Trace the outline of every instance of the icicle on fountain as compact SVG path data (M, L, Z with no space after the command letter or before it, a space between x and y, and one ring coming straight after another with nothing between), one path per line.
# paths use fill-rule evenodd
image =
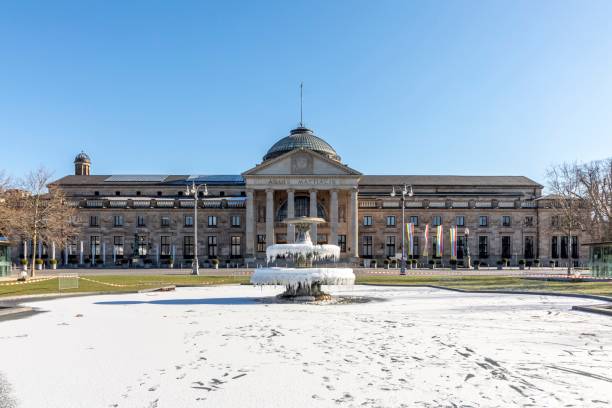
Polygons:
M352 268L313 267L313 261L334 261L338 259L340 254L340 248L336 245L319 245L313 244L310 235L310 224L319 224L325 222L323 218L309 217L299 217L284 220L285 224L294 225L297 233L296 243L287 244L275 244L268 247L266 253L268 263L275 261L279 256L292 260L294 264L294 268L284 267L268 267L256 269L251 278L251 283L255 285L284 285L287 289L278 297L301 301L324 300L332 299L330 295L324 293L321 289L321 285L354 285L355 277Z

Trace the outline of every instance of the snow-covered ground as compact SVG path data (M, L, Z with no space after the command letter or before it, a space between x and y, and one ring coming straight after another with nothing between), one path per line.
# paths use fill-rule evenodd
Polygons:
M463 294L426 288L353 287L342 292L379 297L388 301L346 305L261 304L253 299L281 292L283 288L227 287L183 288L175 292L81 297L31 303L48 311L26 319L0 322L0 385L0 392L12 392L0 400L29 408L72 407L411 407L610 406L612 402L612 318L570 311L570 305L593 303L582 299L518 295Z

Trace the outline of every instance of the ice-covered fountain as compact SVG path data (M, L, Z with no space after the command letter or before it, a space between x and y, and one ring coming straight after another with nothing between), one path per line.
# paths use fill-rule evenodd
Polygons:
M313 267L313 262L336 261L340 254L340 248L336 245L320 245L312 243L310 235L310 224L319 224L325 222L323 218L309 217L299 217L284 220L285 224L294 225L297 235L295 243L285 244L275 244L268 247L266 253L268 263L274 262L278 258L284 258L293 262L294 267L273 267L257 268L251 278L251 283L255 285L283 285L287 289L279 297L295 300L323 300L331 298L321 290L321 285L352 285L355 280L355 276L351 268L331 267Z

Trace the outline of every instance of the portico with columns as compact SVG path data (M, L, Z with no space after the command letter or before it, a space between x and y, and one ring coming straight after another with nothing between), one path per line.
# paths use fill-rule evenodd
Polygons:
M297 147L270 158L265 158L262 163L243 173L246 190L246 217L245 222L246 258L265 258L265 248L275 243L291 243L295 241L295 233L294 228L283 223L283 219L303 216L317 216L325 219L326 223L311 226L311 238L319 243L339 244L343 250L341 258L358 258L358 184L362 174L341 163L338 156L326 154L302 147Z

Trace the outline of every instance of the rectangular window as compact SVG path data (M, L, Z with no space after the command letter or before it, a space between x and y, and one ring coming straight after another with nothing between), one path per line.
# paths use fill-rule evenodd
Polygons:
M510 227L511 225L511 217L509 216L502 216L502 226L505 227Z
M90 227L99 227L99 217L97 216L90 216Z
M559 258L559 248L558 244L559 244L557 236L553 236L551 240L551 258Z
M191 215L188 215L184 216L184 226L187 227L193 227L194 223L194 217Z
M91 254L96 256L96 257L100 255L100 237L98 236L91 236L90 239L90 246Z
M413 238L413 247L412 258L415 259L419 258L420 251L419 246L419 236L415 235Z
M567 259L568 257L568 237L566 236L561 236L561 258L563 259Z
M410 223L414 224L416 227L418 224L418 216L410 216Z
M166 257L171 255L171 237L169 236L161 236L160 239L160 256L162 256Z
M170 217L168 216L162 216L161 219L161 226L164 227L169 227L170 225Z
M232 215L231 218L231 227L240 227L241 223L241 220L239 215Z
M484 259L488 258L489 254L488 243L488 236L479 236L478 239L479 257L480 259Z
M479 226L482 227L487 227L488 225L488 216L479 216Z
M572 236L571 251L571 256L573 259L577 259L579 258L579 254L578 237L576 236Z
M556 228L560 226L560 219L558 215L556 215L551 217L551 226Z
M432 220L432 224L433 226L437 226L442 225L442 217L438 215L435 215Z
M373 225L372 216L364 216L363 219L363 225L366 226L371 226Z
M524 220L524 223L525 227L533 227L534 225L534 217L532 216L526 216Z
M114 222L114 226L116 227L120 227L124 225L124 219L122 215L115 215L113 218Z
M212 258L217 257L217 237L215 236L208 236L207 242L208 256Z
M363 236L362 242L363 248L363 257L370 258L372 257L372 236Z
M216 216L210 215L212 216L208 216L208 222L207 224L209 228L217 227L217 216Z
M457 216L456 219L456 226L460 226L461 227L465 226L465 217L463 216Z
M240 257L241 253L241 237L239 236L232 236L231 239L231 257L235 258Z
M527 259L533 259L534 257L534 238L531 236L525 236L524 239L524 258Z
M502 258L510 259L511 257L511 237L509 236L502 236L502 255L501 253Z
M266 250L266 236L264 235L257 235L257 252L265 252Z
M146 225L145 222L145 217L141 215L140 215L138 216L137 217L137 226L140 227L144 227Z
M389 257L394 257L396 254L396 249L395 245L396 239L395 241L396 236L387 236L386 239L386 255Z
M147 256L148 252L149 246L148 240L146 235L138 235L138 255L142 257L143 257Z
M113 249L115 256L120 257L124 256L124 237L122 236L114 236L113 239Z
M194 237L192 236L184 236L183 241L183 257L186 259L193 259L194 253Z
M392 215L393 216L387 216L386 219L386 223L387 227L395 227L396 225L396 217Z
M338 235L338 246L340 247L340 251L344 253L346 252L346 235Z
M458 236L457 239L457 258L458 260L462 260L466 254L466 237L464 236Z

